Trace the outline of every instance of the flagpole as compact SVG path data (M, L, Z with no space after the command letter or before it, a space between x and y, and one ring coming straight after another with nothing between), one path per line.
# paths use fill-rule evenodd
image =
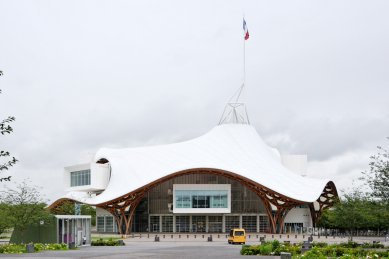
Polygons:
M243 86L244 88L246 76L245 63L245 44L246 38L245 40L245 36L244 34L243 41ZM243 16L243 21L244 19L244 14Z
M245 87L246 74L245 63L245 43L246 39L245 38L245 34L243 34L243 64L243 82L236 99L236 103L238 102L241 95ZM244 15L243 16L243 22L245 22Z

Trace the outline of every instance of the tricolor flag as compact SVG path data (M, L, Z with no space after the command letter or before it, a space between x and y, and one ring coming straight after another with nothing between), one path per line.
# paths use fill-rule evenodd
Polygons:
M247 40L249 39L249 34L248 29L246 23L246 22L243 17L243 25L244 35L244 39Z

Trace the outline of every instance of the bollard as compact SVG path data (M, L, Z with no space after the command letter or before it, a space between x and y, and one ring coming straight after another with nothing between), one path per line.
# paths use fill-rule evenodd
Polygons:
M31 244L26 244L26 252L29 253L34 253L35 252L34 245L35 244L29 243Z
M181 238L181 235L179 235L179 238Z
M75 249L75 244L76 243L72 242L68 244L68 248L71 249Z
M249 238L250 240L251 236L250 234L248 238Z
M212 235L209 236L207 241L210 242L212 242Z
M147 238L149 238L149 234L148 233Z
M165 235L163 235L164 240L165 239Z
M160 240L159 236L155 236L155 237L154 241L157 242L161 241Z
M172 240L173 239L173 235L171 235Z
M280 259L291 259L292 258L291 253L283 252L281 252L280 255Z
M220 234L218 234L218 238L220 238Z
M297 239L297 235L295 235L295 239Z
M202 235L202 238L204 238L204 235Z
M287 236L288 240L289 238L289 233Z
M272 239L274 239L274 235L272 235Z

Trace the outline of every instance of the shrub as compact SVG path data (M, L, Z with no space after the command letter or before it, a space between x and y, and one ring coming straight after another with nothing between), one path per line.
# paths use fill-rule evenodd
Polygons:
M93 246L120 246L121 244L119 240L114 240L111 238L107 240L104 240L101 238L95 241L92 241L91 244Z
M329 246L328 245L328 244L324 242L313 242L312 245L312 247L317 247L321 248Z
M273 247L271 243L266 243L268 244L261 245L259 248L261 256L262 255L270 255L273 250L272 249Z
M271 242L272 246L272 250L275 250L280 247L280 242L278 240L274 240Z
M312 249L304 253L301 257L301 258L310 259L327 259L327 257L322 254L319 248L315 247L312 248Z

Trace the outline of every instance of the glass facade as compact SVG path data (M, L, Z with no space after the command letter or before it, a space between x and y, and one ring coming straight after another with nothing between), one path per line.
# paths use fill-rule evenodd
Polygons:
M225 224L226 232L227 232L232 229L235 228L239 228L240 226L240 217L238 216L226 216L225 219Z
M136 209L133 221L132 232L167 232L184 233L188 232L199 233L209 232L212 233L229 232L231 228L245 227L247 232L269 232L269 223L265 208L262 201L256 194L236 180L219 175L205 174L189 174L173 178L156 186L148 191ZM176 208L200 209L203 208L224 208L230 205L231 213L218 212L206 213L173 213L172 206L176 202ZM202 185L209 184L228 184L231 188L231 196L228 198L229 192L223 189L217 190L210 190L203 186L206 190L196 189L196 184ZM97 231L102 232L112 229L109 219L107 224L104 218L97 217ZM173 189L174 184L191 184L194 190ZM112 227L117 230L116 224Z
M97 226L97 232L106 233L117 233L118 231L117 225L113 217L114 216L110 216L106 215L107 216L97 216L96 224Z
M222 230L223 221L223 217L221 216L208 216L208 228L209 228L208 232L215 233L221 233L223 229Z
M176 216L176 232L190 232L190 217L188 216Z
M191 232L200 232L198 233L206 232L206 216L201 216L193 215L192 218L192 228Z
M160 221L159 216L150 216L150 232L160 232Z
M86 169L88 170L75 171L70 173L71 181L71 187L81 186L90 185L91 183L91 178L90 169Z
M217 190L213 191L209 190L176 190L175 192L176 204L176 208L228 208L228 191L224 190Z
M162 216L162 232L173 232L173 216Z
M242 226L246 231L247 232L257 232L257 216L255 215L256 216L252 215L254 216L242 216Z

